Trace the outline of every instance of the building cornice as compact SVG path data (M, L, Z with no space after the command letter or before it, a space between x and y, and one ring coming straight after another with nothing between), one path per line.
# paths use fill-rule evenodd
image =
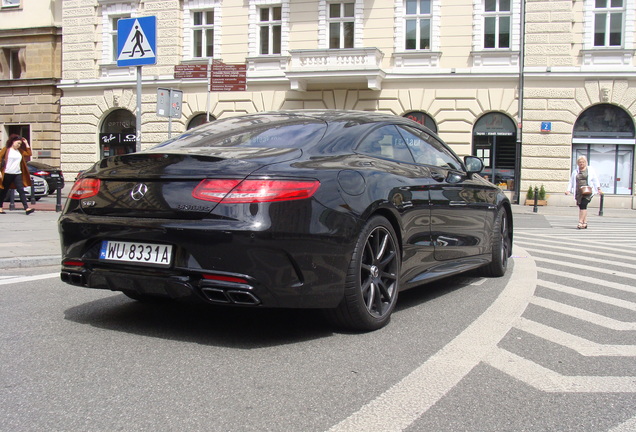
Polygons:
M36 87L47 87L52 86L56 87L60 83L60 79L56 78L28 78L26 79L8 79L0 80L0 88L8 89L13 88Z

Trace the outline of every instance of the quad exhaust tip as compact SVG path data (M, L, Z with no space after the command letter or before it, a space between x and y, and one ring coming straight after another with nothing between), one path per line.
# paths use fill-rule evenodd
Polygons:
M200 289L208 301L215 303L222 304L231 304L242 305L255 306L261 303L259 299L255 295L250 292L246 291L231 289L204 287Z
M62 281L73 285L80 286L86 286L86 281L83 274L75 272L61 271L60 277Z

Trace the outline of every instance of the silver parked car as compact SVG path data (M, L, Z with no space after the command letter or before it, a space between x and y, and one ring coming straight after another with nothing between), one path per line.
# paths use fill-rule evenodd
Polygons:
M35 196L35 199L38 200L43 197L48 195L48 185L46 181L40 177L31 175L31 183L32 183ZM24 188L27 195L27 200L30 200L31 194L31 185ZM18 193L15 189L13 192L14 200L15 202L19 202L20 198ZM5 202L10 201L10 194L7 194L5 198Z

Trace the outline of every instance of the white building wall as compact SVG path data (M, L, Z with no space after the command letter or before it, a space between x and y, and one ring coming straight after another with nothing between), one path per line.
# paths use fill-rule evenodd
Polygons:
M172 121L172 133L182 132L193 115L204 112L209 104L211 114L217 118L262 110L316 108L339 108L381 111L402 115L410 111L424 111L435 119L441 135L461 156L472 152L472 130L476 120L488 112L503 112L518 123L520 30L513 29L511 50L495 57L479 47L482 23L478 16L482 0L433 1L433 14L438 23L431 51L411 58L399 51L399 0L380 2L363 1L358 9L363 23L360 37L364 48L375 48L380 55L377 65L341 67L341 75L330 76L325 69L299 69L299 90L291 90L294 71L288 58L303 50L318 50L325 35L319 25L320 1L294 0L289 2L288 49L269 63L250 62L247 91L207 94L205 80L175 80L172 76L175 64L190 63L186 47L190 37L184 27L189 8L217 4L222 10L217 16L220 22L221 46L214 57L227 63L244 63L254 50L250 48L250 2L245 0L161 0L119 2L108 0L72 0L64 2L64 56L62 115L62 147L64 170L71 172L86 168L100 156L97 138L101 122L108 112L123 107L135 112L135 69L104 65L101 12L106 8L131 6L137 16L154 15L158 16L158 65L143 67L143 89L142 140L144 148L151 146L168 137L168 119L155 116L156 87L168 87L184 90L183 117ZM585 60L585 3L560 0L526 0L526 36L521 191L542 183L555 200L565 189L571 166L572 128L578 116L594 103L611 102L636 116L636 68L632 52L629 64L624 64L625 52L619 59L623 64L588 65ZM633 11L628 13L627 42L634 40ZM514 22L519 26L521 0L513 0ZM541 121L552 121L551 133L540 132ZM367 82L363 74L372 69L375 77ZM271 0L255 0L257 4L270 4Z

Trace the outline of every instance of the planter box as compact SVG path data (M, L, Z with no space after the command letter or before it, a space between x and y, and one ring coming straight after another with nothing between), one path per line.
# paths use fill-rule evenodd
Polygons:
M547 206L547 200L537 200L537 206ZM530 206L534 206L535 204L535 200L533 199L530 200L526 199L525 204L525 205Z

